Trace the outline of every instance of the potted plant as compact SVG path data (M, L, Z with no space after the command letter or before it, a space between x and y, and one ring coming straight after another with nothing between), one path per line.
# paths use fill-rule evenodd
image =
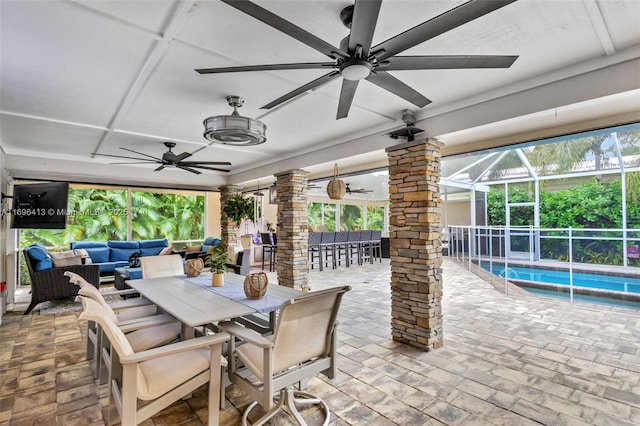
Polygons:
M240 193L235 193L232 197L227 200L222 210L223 215L234 222L239 227L242 221L252 219L254 218L254 203L252 199L246 198ZM242 242L244 249L250 249L251 240L251 236L246 237L247 231L245 228L245 237L242 237Z
M227 272L227 264L232 262L227 253L226 247L222 244L215 246L211 253L206 255L204 265L210 268L212 275L212 286L219 287L224 285L224 273Z

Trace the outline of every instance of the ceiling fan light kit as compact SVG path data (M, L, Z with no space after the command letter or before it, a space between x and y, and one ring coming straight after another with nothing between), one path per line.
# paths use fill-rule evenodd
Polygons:
M345 80L356 81L368 78L373 68L371 64L367 61L359 59L354 59L343 63L340 67L340 72L343 78L347 79Z
M266 141L266 125L258 120L253 119L248 117L240 116L237 109L243 105L244 99L239 96L226 96L228 102L234 109L231 115L223 115L213 116L205 119L203 123L205 128L204 137L211 142L237 146L250 146L262 144Z

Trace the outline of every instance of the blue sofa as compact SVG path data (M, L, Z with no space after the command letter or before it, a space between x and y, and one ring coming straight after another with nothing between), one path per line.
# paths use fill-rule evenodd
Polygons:
M71 243L71 250L82 249L86 250L93 264L99 265L100 275L113 275L116 267L123 267L129 265L128 259L133 253L138 253L142 256L157 256L161 251L169 246L167 239L161 239L133 241L114 241L112 240L104 242L96 241L80 241Z

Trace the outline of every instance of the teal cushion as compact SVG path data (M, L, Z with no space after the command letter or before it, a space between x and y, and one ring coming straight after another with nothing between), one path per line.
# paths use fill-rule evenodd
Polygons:
M103 263L109 261L109 248L106 242L92 241L79 241L71 243L71 249L85 249L89 255L93 263Z
M107 247L94 247L92 248L85 248L91 259L93 263L102 263L109 262L109 257L110 249Z
M210 247L219 245L221 243L221 239L220 239L216 237L209 237L204 240L202 247L202 252L207 252Z
M109 261L113 262L120 261L127 261L132 254L136 253L140 253L138 248L133 249L117 248L112 247L110 250Z
M28 255L32 260L33 269L36 271L40 271L49 269L53 268L53 263L51 257L46 249L47 248L40 244L33 244L26 249Z

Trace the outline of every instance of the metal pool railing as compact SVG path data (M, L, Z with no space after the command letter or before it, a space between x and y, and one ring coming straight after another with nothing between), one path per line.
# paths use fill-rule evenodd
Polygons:
M490 226L448 226L448 255L461 262L472 271L473 265L477 265L477 270L486 273L485 265L489 271L494 271L494 264L504 266L504 292L509 293L510 268L516 266L543 267L568 271L569 277L568 289L569 299L573 304L575 287L574 281L576 268L583 271L598 272L608 275L627 274L640 278L640 229L546 228ZM621 293L636 294L625 286ZM494 275L489 277L493 281Z

